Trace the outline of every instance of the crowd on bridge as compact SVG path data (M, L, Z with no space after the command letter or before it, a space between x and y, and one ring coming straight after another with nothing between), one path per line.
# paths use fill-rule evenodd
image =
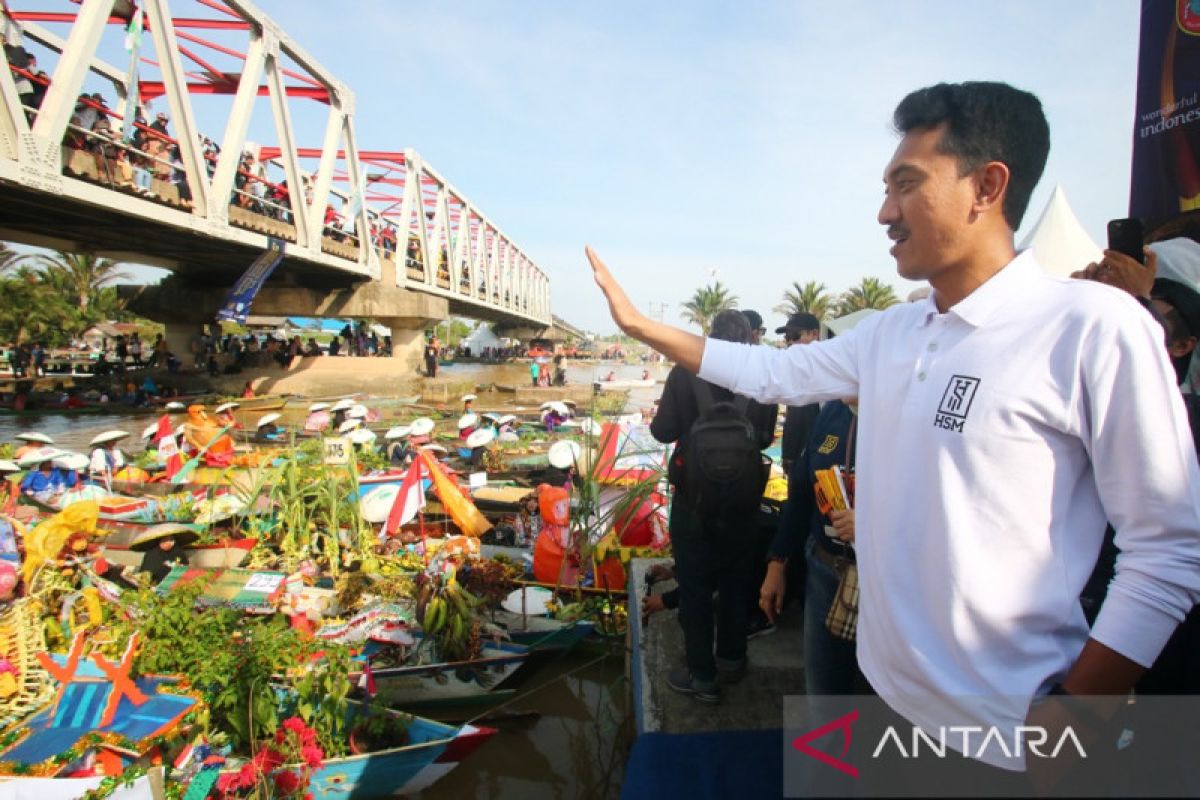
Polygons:
M151 123L142 104L135 105L132 123L111 108L101 92L79 94L63 139L65 174L90 179L149 200L189 209L194 202L179 141L171 135L169 114L158 112ZM286 177L274 183L268 175L268 166L280 166L273 160L261 158L257 148L249 147L241 154L228 204L250 214L288 225L293 224L291 193ZM37 57L20 44L5 44L5 55L18 90L19 99L31 124L36 119L51 81L48 75L37 68ZM351 201L344 197L340 211L332 202L326 202L322 218L322 235L333 243L355 247L359 245L357 221L351 213ZM395 223L372 213L369 220L369 241L382 258L395 259L401 234ZM426 260L417 235L408 233L404 261L409 278L426 280ZM495 280L480 276L475 296L508 306L514 299L510 288L501 289ZM214 176L221 154L221 146L210 137L198 133L198 148L209 179ZM441 246L434 280L439 287L451 290L453 281L447 247ZM310 207L315 200L312 176L301 174L304 202ZM458 291L471 294L470 269L464 264L459 271ZM529 298L519 295L515 298L522 310L529 310ZM243 224L231 217L231 224Z

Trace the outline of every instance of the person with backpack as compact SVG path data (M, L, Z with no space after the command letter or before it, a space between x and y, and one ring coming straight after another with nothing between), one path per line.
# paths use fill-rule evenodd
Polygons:
M679 620L684 632L686 666L672 671L667 678L669 688L710 704L719 701L718 679L733 683L745 673L748 609L744 599L751 590L752 558L751 541L769 465L761 453L773 439L778 406L757 403L697 378L678 365L668 374L658 412L649 428L658 442L674 443L667 474L675 490L669 520L679 594ZM728 310L715 316L709 337L747 344L751 333L748 321L738 310ZM716 648L714 653L714 616L716 624ZM714 607L714 591L720 598Z

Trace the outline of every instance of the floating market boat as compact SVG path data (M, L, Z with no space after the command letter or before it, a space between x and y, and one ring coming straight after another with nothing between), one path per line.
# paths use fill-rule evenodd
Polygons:
M344 800L348 798L374 798L417 793L429 787L456 767L481 745L496 733L495 729L466 724L456 727L420 717L413 717L408 728L409 744L372 753L329 759L313 774L309 788L314 800Z
M501 642L486 642L479 657L467 661L409 664L371 668L369 679L365 670L351 676L365 688L368 682L373 682L377 697L390 706L404 709L479 703L488 704L500 702L511 697L516 691L503 685L512 681L530 657L530 649L520 644ZM382 659L391 646L370 641L361 655L367 661Z
M101 487L91 484L86 484L77 489L65 492L50 504L23 495L22 500L46 511L57 512L75 502L90 500L96 501L100 508L101 521L147 524L170 522L190 523L194 522L209 523L230 517L240 509L241 503L228 486L206 486L187 488L162 496L127 496L110 494Z
M187 563L194 568L218 569L238 567L243 563L257 542L253 537L228 541L221 544L193 545L182 548L186 555ZM105 559L119 566L140 566L145 553L129 546L106 543L101 551Z
M504 628L513 642L525 646L534 651L568 651L595 631L595 624L588 620L561 621L545 615L524 615L503 609L498 609L490 613L492 622Z
M635 379L604 381L595 381L593 385L603 390L626 390L632 388L648 388L656 385L657 381L651 378L646 379Z

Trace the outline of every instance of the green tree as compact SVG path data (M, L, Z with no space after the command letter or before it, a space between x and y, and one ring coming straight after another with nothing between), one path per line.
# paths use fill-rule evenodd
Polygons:
M73 309L60 293L44 281L42 273L27 266L18 266L0 278L0 292L5 299L0 305L0 341L19 343L33 339L43 340L52 345L65 343L73 331Z
M0 274L3 274L17 267L26 257L11 249L7 243L0 242Z
M870 277L864 277L858 286L852 287L842 294L837 303L837 316L843 316L864 309L885 309L900 302L892 286L882 283L878 278Z
M102 289L115 281L129 279L129 274L120 269L123 265L119 262L86 254L75 254L57 251L55 256L37 256L32 260L44 274L47 281L66 294L70 301L78 307L81 317L86 320L94 321L89 313L89 306Z
M788 316L801 313L809 313L813 315L819 320L824 320L828 315L835 299L827 292L825 284L814 281L809 281L802 286L799 282L793 282L792 287L783 293L783 302L774 308L775 312Z
M682 304L684 310L683 317L690 322L697 324L705 336L709 332L713 318L722 311L734 308L737 302L737 297L729 293L728 289L718 280L713 284L699 288L689 301Z

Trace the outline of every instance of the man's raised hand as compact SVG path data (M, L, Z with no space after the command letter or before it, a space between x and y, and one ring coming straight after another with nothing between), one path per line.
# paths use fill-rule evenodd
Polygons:
M605 296L610 309L610 314L615 322L622 331L629 333L636 320L640 315L624 291L614 278L604 263L590 246L586 246L585 252L593 271L594 280Z

